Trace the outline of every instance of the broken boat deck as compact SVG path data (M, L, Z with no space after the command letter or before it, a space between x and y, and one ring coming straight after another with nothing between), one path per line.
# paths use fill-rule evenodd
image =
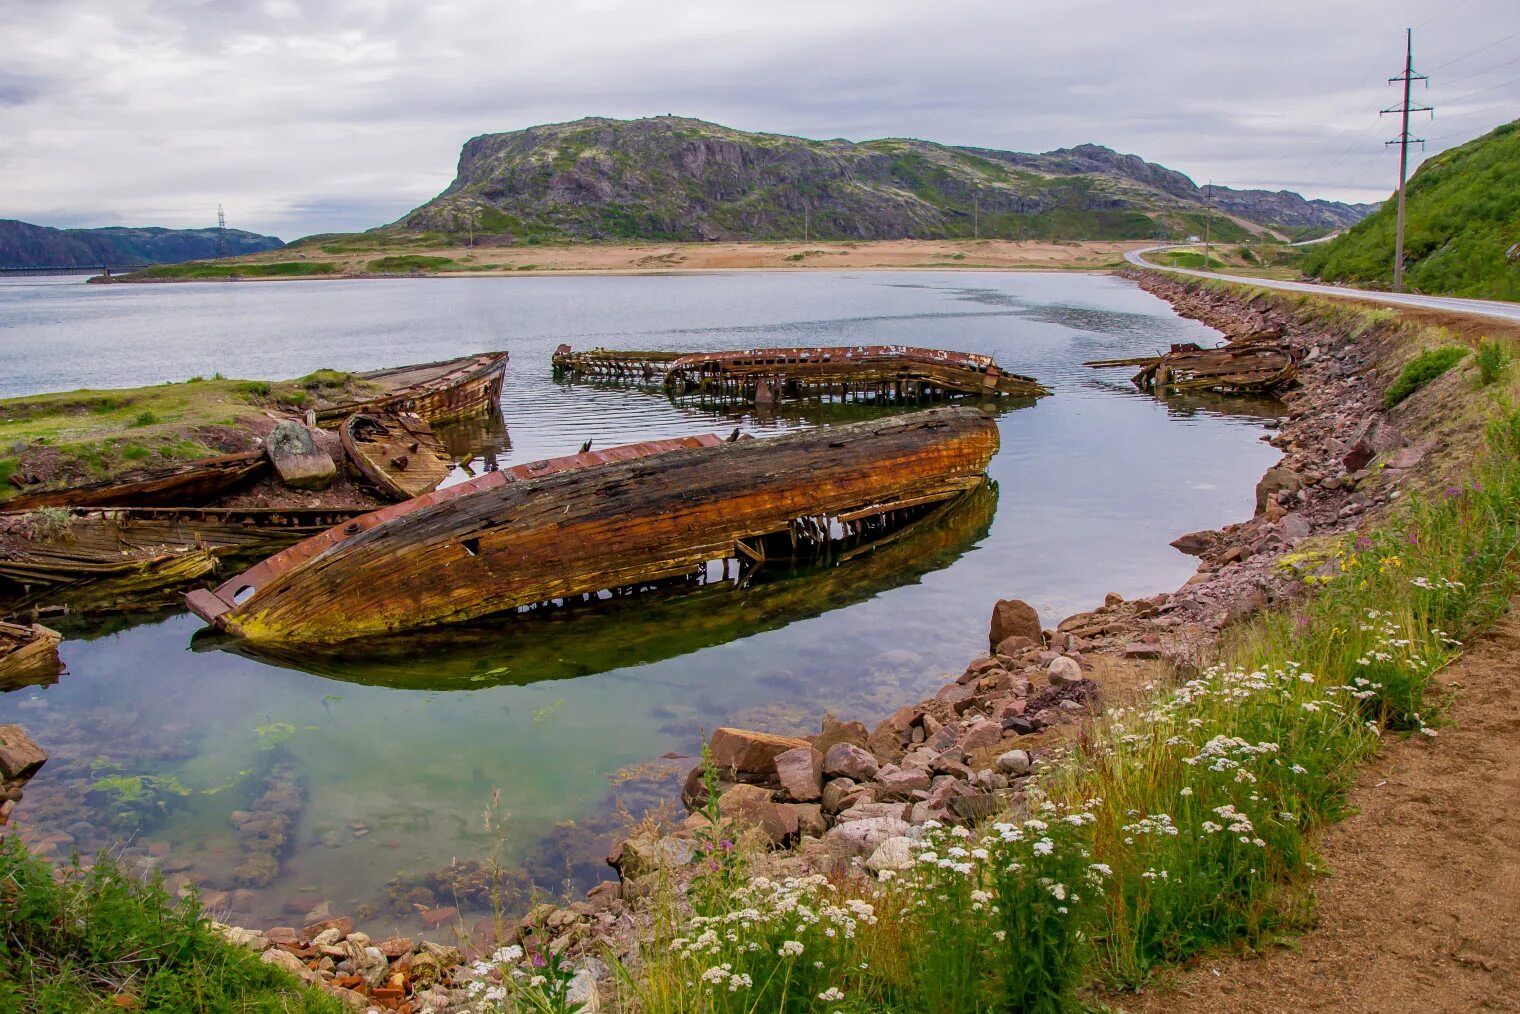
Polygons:
M1192 343L1175 344L1164 355L1090 361L1082 365L1092 368L1141 367L1131 380L1140 389L1150 391L1214 391L1233 394L1270 393L1291 383L1297 377L1298 365L1295 356L1283 346L1264 340L1249 339L1214 348L1204 348Z

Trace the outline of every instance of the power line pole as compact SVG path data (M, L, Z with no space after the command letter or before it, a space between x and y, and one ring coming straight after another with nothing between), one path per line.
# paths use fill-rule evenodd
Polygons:
M1402 114L1402 127L1398 138L1385 142L1385 145L1399 144L1400 148L1400 159L1393 289L1398 292L1403 290L1405 220L1406 216L1406 186L1408 155L1408 148L1411 143L1419 143L1424 148L1425 140L1412 138L1409 131L1410 112L1433 111L1433 107L1427 105L1411 106L1411 85L1414 80L1424 80L1428 89L1428 76L1415 73L1412 68L1412 29L1406 29L1406 62L1403 74L1388 79L1390 84L1402 82L1403 88L1403 99L1401 104L1382 110L1380 115L1397 112Z
M219 202L217 216L217 227L215 260L221 260L227 255L226 224L223 206Z
M1212 180L1210 180L1205 189L1206 203L1205 238L1205 259L1204 270L1211 270L1211 236L1212 214Z

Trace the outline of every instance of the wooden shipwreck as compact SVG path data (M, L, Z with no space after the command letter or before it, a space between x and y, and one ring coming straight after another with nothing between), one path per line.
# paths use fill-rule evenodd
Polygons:
M697 572L639 588L637 593L510 613L473 622L335 644L253 643L207 628L191 639L193 651L226 650L261 662L352 683L417 690L462 691L580 677L657 662L754 635L860 602L952 565L987 535L996 511L997 485L989 481L954 499L903 511L892 523L850 526L823 560L787 557L784 534L776 536L770 560L760 565L741 555Z
M0 621L0 690L48 682L63 672L64 668L57 649L63 635L40 624L19 624Z
M234 635L262 642L335 642L480 617L542 602L624 588L687 573L734 554L764 556L751 541L781 532L796 540L826 540L832 527L955 496L979 484L999 441L995 421L974 408L948 408L767 439L726 442L710 436L694 446L488 485L457 492L453 487L380 511L293 547L215 589L191 592L186 601L201 618Z
M672 395L691 393L762 403L788 398L809 397L883 401L931 401L963 396L1003 396L1038 398L1051 392L1030 377L1003 371L991 357L959 352L895 345L765 348L699 353L605 350L575 353L562 344L551 360L557 373L613 380L651 381L659 377Z
M207 504L241 485L256 480L269 466L262 449L201 459L165 468L127 472L110 479L20 494L0 502L6 512L26 511L42 507L83 507L175 505L190 506Z
M216 570L224 559L259 558L366 512L346 509L185 508L71 508L61 515L0 515L0 600L7 609L29 608L40 604L87 612L143 604L154 592L181 587Z
M503 351L477 354L444 361L360 373L355 376L382 389L380 393L366 399L318 408L315 413L318 422L335 425L354 413L389 413L412 412L433 424L483 411L499 401L509 354Z
M346 454L362 476L388 499L399 501L424 494L434 489L448 476L452 466L452 460L427 422L413 412L402 412L397 414L357 413L346 418L340 426L341 443Z
M1216 348L1205 348L1193 343L1174 344L1165 355L1091 361L1082 364L1090 368L1141 367L1131 381L1142 390L1158 392L1169 391L1213 391L1232 394L1273 392L1291 383L1298 376L1297 358L1285 347L1266 340L1243 340Z

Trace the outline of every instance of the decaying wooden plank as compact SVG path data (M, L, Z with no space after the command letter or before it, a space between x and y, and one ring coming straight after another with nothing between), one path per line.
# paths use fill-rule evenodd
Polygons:
M390 500L402 501L431 491L447 478L452 466L451 460L429 425L415 413L403 412L394 414L357 413L344 420L340 427L340 439L345 452L364 478Z
M167 468L124 473L114 478L53 489L24 493L0 502L7 513L56 506L78 507L175 505L192 506L209 503L234 488L258 477L269 466L264 451L258 450L196 460Z
M731 554L736 540L787 530L803 519L834 519L841 513L965 488L967 480L982 475L998 443L995 421L976 409L958 408L915 413L884 420L665 453L483 488L408 510L400 516L324 543L325 536L288 550L287 565L248 572L216 589L186 596L193 610L227 631L255 641L333 642L483 616L528 604L675 576Z

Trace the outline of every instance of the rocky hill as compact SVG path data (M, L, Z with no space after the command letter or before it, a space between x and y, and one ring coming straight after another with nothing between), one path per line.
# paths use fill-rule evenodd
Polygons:
M474 232L480 242L561 238L682 240L849 239L942 238L1145 238L1201 232L1206 194L1183 174L1094 144L1036 154L951 146L910 139L887 139L858 143L745 132L694 119L666 116L630 121L594 118L472 138L463 148L455 181L440 195L388 228L395 230ZM1370 213L1371 206L1307 200L1292 192L1241 191L1212 187L1216 236L1226 240L1247 234L1231 216L1296 234L1346 227Z
M112 227L89 229L58 229L12 220L0 220L0 267L22 267L129 266L173 263L214 257L217 252L217 229L186 229ZM233 255L252 253L279 248L285 244L277 238L229 228L225 234L227 253Z
M1405 283L1413 291L1471 297L1520 300L1520 121L1503 124L1486 135L1427 159L1409 181L1406 204ZM1304 260L1304 273L1327 280L1386 287L1391 286L1395 244L1396 195L1377 212L1334 241L1314 249Z

